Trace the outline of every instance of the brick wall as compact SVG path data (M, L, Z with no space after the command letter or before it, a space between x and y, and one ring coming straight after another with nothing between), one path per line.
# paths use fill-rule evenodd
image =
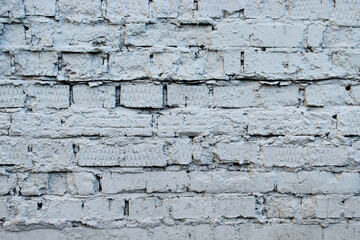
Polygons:
M0 239L281 239L360 239L360 48L360 0L171 0L0 0Z

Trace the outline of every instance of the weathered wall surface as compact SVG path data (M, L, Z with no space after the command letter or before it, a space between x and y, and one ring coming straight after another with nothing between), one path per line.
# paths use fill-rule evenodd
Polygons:
M0 239L310 239L360 239L360 48L360 0L354 0L161 0L0 0Z

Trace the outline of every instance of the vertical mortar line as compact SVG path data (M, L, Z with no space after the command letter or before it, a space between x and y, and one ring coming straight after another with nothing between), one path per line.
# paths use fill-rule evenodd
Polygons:
M126 199L124 201L124 216L127 216L128 218L129 214L129 201L130 200Z
M74 103L73 92L73 87L71 84L69 87L69 107Z
M240 54L240 67L241 71L245 72L243 71L245 71L244 63L245 59L245 55L244 51L241 51Z
M163 96L163 109L166 109L167 107L168 97L167 93L168 95L167 89L167 85L166 83L163 87L163 92L162 90Z
M118 85L120 86L115 87L115 107L120 107L120 103L121 91L121 85Z

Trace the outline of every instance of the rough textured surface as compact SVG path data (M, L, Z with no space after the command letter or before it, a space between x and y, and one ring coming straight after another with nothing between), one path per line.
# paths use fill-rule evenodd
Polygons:
M106 0L0 0L0 239L246 239L360 239L360 15L360 0Z

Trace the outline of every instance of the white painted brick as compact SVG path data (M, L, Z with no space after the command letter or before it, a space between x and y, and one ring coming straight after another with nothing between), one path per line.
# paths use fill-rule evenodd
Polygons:
M287 145L277 146L274 145L270 146L262 146L262 154L259 160L261 165L268 166L293 167L316 166L343 166L347 164L349 160L348 151L346 147L340 146L339 147L322 145L323 146L307 146L303 147L294 145Z
M169 147L169 163L174 164L186 165L192 162L192 150L193 148L191 140L187 138L182 138L178 140L175 143Z
M56 0L31 0L27 0L25 1L26 15L45 16L55 16L55 10Z
M218 158L220 162L229 163L238 163L240 164L256 162L258 150L259 149L257 145L253 143L245 142L239 142L237 143L221 143L217 144L215 149L215 153Z
M0 238L3 239L15 239L19 240L34 239L38 238L40 236L45 239L50 239L59 240L64 239L64 235L62 231L58 230L50 229L34 229L34 230L19 232L4 231L0 231Z
M244 12L245 18L264 19L264 18L277 19L285 15L285 9L284 2L280 0L268 0L264 2L263 0L244 0L245 5Z
M0 46L3 47L17 47L26 46L25 33L25 28L23 24L4 24L3 27L0 32Z
M69 107L69 86L65 85L56 85L52 86L48 85L30 85L25 91L28 97L26 103L29 108L48 108L63 109Z
M59 12L59 16L60 18L64 18L70 21L79 22L84 22L95 21L101 18L101 0L92 0L88 1L84 0L69 1L65 0L59 0L58 3Z
M67 176L67 190L70 194L77 195L90 195L95 193L95 188L96 180L95 176L91 173L85 172L77 173L73 172L75 173L68 173Z
M139 85L121 85L120 100L120 105L127 107L136 108L163 108L163 90L161 85L154 85L146 84L142 85L138 84Z
M243 197L243 196L232 195L228 196L224 195L219 195L221 196L215 196L213 203L214 217L217 218L225 217L226 218L251 217L255 217L255 198L252 196Z
M64 24L58 25L53 26L59 29L50 35L54 42L55 47L60 48L73 50L78 52L81 50L86 51L86 49L91 49L95 47L118 49L120 40L120 31L119 26L98 24L91 25L85 24L75 24L68 23ZM44 31L37 32L36 37L44 38L49 35L49 31Z
M198 3L199 12L199 16L204 17L222 18L225 14L224 12L228 13L226 14L231 14L240 11L243 7L244 5L242 1L238 0L223 0L216 2L217 1L207 0L199 0Z
M25 95L21 86L7 85L1 85L0 88L0 107L3 108L22 107L24 107L25 97Z
M295 217L296 212L298 207L298 199L293 197L270 197L266 199L266 204L267 204L266 208L267 212L266 213L268 218L290 218Z
M77 107L83 107L87 108L91 107L100 108L114 108L115 106L115 87L113 86L106 86L90 87L87 85L77 85L73 86L73 96L74 106Z
M58 60L56 52L19 52L15 54L15 67L17 75L32 76L57 76L57 68Z
M324 32L326 29L325 25L315 24L311 24L308 28L308 38L307 42L308 46L315 47L320 47L323 43L324 45L323 38ZM311 5L312 4L307 5L310 7Z
M259 88L258 92L260 100L262 105L269 108L276 108L286 106L296 106L298 103L299 91L299 87L293 84L292 84L288 86L268 86L264 85Z
M257 85L249 84L250 85L237 86L215 87L213 91L214 99L213 98L214 104L213 102L214 106L220 107L233 108L237 108L252 107L257 105L256 102L256 91Z
M298 20L300 19L307 20L329 19L332 8L332 2L330 1L312 0L303 0L305 1L288 2L287 5L287 14L290 18Z
M193 159L197 164L204 165L211 164L213 163L214 155L210 148L202 146L200 143L195 143L193 144L192 153Z
M132 52L123 52L115 54L110 55L109 63L110 75L115 79L125 79L123 80L134 79L145 78L151 76L149 63L150 59L150 53L147 51L136 51Z
M72 239L82 238L91 239L100 239L105 237L103 236L114 236L118 238L129 239L133 238L138 239L142 239L146 240L150 239L148 235L148 231L146 229L134 227L128 227L124 228L122 227L111 229L87 228L89 227L78 227L74 228L66 228L61 231L65 232L67 238Z
M165 154L164 149L164 145L160 144L147 144L143 143L145 144L133 145L127 145L125 148L125 160L124 165L127 166L166 166L168 161L168 157Z
M103 175L102 180L102 187L103 193L117 193L125 191L144 190L149 193L156 192L184 192L188 184L188 178L186 172L181 171L179 172L154 172L127 174L109 174ZM163 180L166 179L166 181Z
M224 71L226 75L238 75L243 69L243 67L241 61L242 55L243 53L244 52L232 50L234 51L228 51L224 52Z
M0 53L0 76L6 75L10 75L11 74L10 67L11 67L10 64L10 59L8 54L4 54Z
M29 151L30 150L28 144L24 141L23 141L16 139L5 139L1 141L0 142L0 153L1 151L0 164L3 165L17 165L25 167L26 166L30 166L32 165L31 160L32 159L31 154Z
M313 196L311 197L306 197L302 199L300 207L300 216L303 218L339 218L341 214L340 204L341 200L339 197L333 197L317 196Z
M179 197L181 198L176 198L172 200L171 205L171 210L172 208L171 214L174 219L184 219L201 218L205 218L210 217L213 211L212 206L212 202L211 198L191 197Z
M305 225L286 223L282 224L278 224L272 223L274 224L242 224L239 228L240 234L243 239L253 240L264 239L291 239L298 240L303 239L301 240L322 239L322 229L320 225Z
M360 237L360 227L359 223L340 223L336 224L332 224L328 226L328 227L324 229L324 239L342 240L345 239L355 239Z
M56 195L64 195L67 191L67 173L49 173L48 183L49 187L49 194Z
M93 144L95 145L83 145L79 146L79 151L76 158L78 166L119 166L123 165L124 157L124 150L117 146L105 145Z
M136 219L142 221L148 219L161 219L165 218L169 216L169 201L166 199L161 199L154 197L150 197L152 198L144 198L130 199L129 202L129 218L132 219Z
M8 135L10 131L10 116L11 118L10 114L6 113L1 113L0 116L0 135Z
M24 18L25 16L25 12L24 5L23 1L11 0L0 0L0 16L4 17L19 18Z
M346 199L344 202L344 216L347 217L352 218L356 217L360 217L360 198L358 197L351 197L353 198Z
M169 84L171 85L167 85L167 105L171 107L177 107L194 106L205 107L209 106L209 90L207 86L187 86L176 84Z
M341 20L355 24L359 22L360 17L360 13L358 12L359 8L359 2L356 0L346 1L348 0L340 0L336 2L334 12L332 15L332 19L339 21Z
M178 11L180 3L180 0L169 1L157 0L153 0L151 3L151 15L156 18L176 18L178 15Z
M190 180L190 190L197 192L222 193L239 192L268 192L274 190L275 179L275 175L272 173L268 173L252 172L251 174L246 172L234 172L222 170L215 171L203 172L194 171L189 174Z
M124 17L128 17L135 18L141 20L145 20L150 17L150 11L149 2L145 0L125 0L120 2L116 0L108 0L106 3L105 17L114 23L122 23Z
M311 84L305 88L305 97L306 105L309 106L314 106L337 105L345 105L352 102L352 100L349 93L345 88L345 87L338 84L324 85L319 85Z
M360 178L358 173L345 173L335 174L330 172L316 171L303 171L298 173L284 172L280 172L278 175L278 191L282 193L307 194L323 194L330 193L346 194L355 193L359 191L360 187Z
M81 53L67 53L62 55L62 69L60 73L65 79L74 80L89 78L101 77L107 70L107 65L103 55L99 53L90 53L92 54L86 53L87 54Z
M348 110L344 110L337 114L338 124L338 129L342 135L359 135L360 133L359 120L360 115L358 111L356 110L351 111L350 109Z
M0 189L0 195L7 195L12 191L13 191L17 184L17 180L15 176L16 175L0 175L0 184L1 182Z
M25 196L39 196L46 193L46 192L48 188L48 174L42 173L32 173L34 174L29 174L26 176L24 176L25 178L19 182L19 186L21 190L21 194Z
M354 100L355 104L359 105L360 103L360 85L355 85L357 86L351 86L350 93L352 99Z
M284 107L283 110L275 111L266 111L250 112L248 116L249 125L248 129L249 135L284 135L288 134L297 135L323 135L335 131L335 125L334 120L331 113L324 111L320 112L312 111L307 111L303 109L288 108L286 111Z

